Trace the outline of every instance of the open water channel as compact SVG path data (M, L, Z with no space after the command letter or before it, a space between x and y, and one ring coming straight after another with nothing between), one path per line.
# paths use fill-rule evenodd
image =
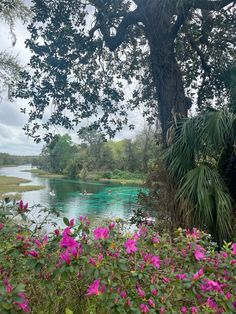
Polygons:
M31 191L22 193L22 198L24 202L29 202L30 207L36 204L39 204L48 208L55 208L68 218L75 218L81 215L91 216L95 216L98 218L121 218L126 219L131 216L133 210L138 208L137 197L138 193L144 189L141 187L127 185L107 184L97 182L93 182L64 179L57 179L45 178L29 172L24 172L24 170L30 170L32 166L28 165L12 167L6 167L0 168L0 175L13 176L31 180L30 185L40 185L44 186L44 189L35 191ZM86 196L82 193L86 191Z

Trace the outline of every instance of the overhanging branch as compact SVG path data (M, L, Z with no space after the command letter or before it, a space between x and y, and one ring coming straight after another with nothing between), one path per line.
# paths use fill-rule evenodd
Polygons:
M97 29L99 28L103 36L106 46L111 50L109 51L113 51L124 42L127 28L132 25L133 25L141 21L141 15L137 8L135 11L129 12L125 14L116 30L116 35L111 37L110 33L110 29L108 25L107 24L108 20L106 18L102 13L98 16L96 28Z
M218 11L225 7L226 6L232 3L236 3L236 1L228 0L220 0L216 1L204 0L191 0L190 3L191 7L197 9L210 10L214 11Z

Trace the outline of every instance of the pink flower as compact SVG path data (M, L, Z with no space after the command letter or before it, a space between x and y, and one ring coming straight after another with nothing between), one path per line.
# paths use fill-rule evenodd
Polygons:
M236 255L236 243L233 243L232 246L232 255Z
M70 235L72 233L70 227L67 227L63 230L62 235L63 237L67 235Z
M98 259L93 258L89 258L89 262L96 267L99 267L101 264L103 257L103 256L100 252L97 258Z
M200 286L202 287L200 287L202 291L206 292L207 291L215 291L219 292L222 291L221 286L222 285L217 282L212 280L206 280L206 283L202 285Z
M151 292L153 296L156 296L157 295L157 291L154 287L154 290L153 288Z
M60 242L60 246L61 248L65 247L70 248L74 247L78 247L78 244L75 239L67 235L64 235Z
M1 223L0 224L0 231L2 229L4 225Z
M18 208L20 212L25 212L28 208L28 204L27 202L24 206L23 201L24 200L20 200L19 205L18 203Z
M101 240L99 239L103 240L108 238L109 236L109 229L107 228L100 227L96 228L93 232L94 236L94 240Z
M231 297L231 293L229 292L228 291L225 295L225 296L228 301Z
M137 292L141 298L144 298L145 297L145 293L140 287L136 287Z
M185 279L187 277L186 274L177 274L176 277L176 279L181 280Z
M182 314L186 314L187 312L187 308L184 306L182 306L181 311Z
M126 248L126 252L129 254L130 254L137 251L138 250L136 246L136 241L132 239L128 239L124 244L125 248Z
M3 284L4 284L6 292L9 293L13 290L13 288L11 284L9 282L7 278L4 278Z
M181 249L181 253L182 257L186 258L185 257L187 256L186 251L185 249Z
M58 228L54 230L54 234L57 236L59 236L60 232Z
M206 303L207 307L208 307L212 309L217 309L217 307L218 307L216 302L209 297L208 298Z
M79 217L79 221L82 222L86 219L86 217L81 215Z
M196 260L199 261L203 259L204 259L205 255L204 257L204 250L200 245L196 245L196 250L195 248L194 255Z
M123 289L123 292L122 290L120 294L121 298L125 299L127 296L126 290L125 292Z
M112 230L115 226L115 222L111 222L109 225L109 230Z
M66 251L60 254L60 259L66 263L66 264L70 265L71 261L71 259L68 251Z
M70 227L73 227L74 225L74 219L70 219L69 224Z
M99 291L100 279L96 279L88 288L87 290L87 294L86 294L87 296L98 295L103 294L105 290L105 285L103 284L100 289Z
M140 308L140 312L143 313L148 313L149 312L149 308L146 304L142 304L138 307Z
M139 236L144 235L148 234L147 233L147 227L146 229L145 225L141 225L139 229L138 234Z
M28 254L33 257L37 258L38 257L38 253L34 250L30 250L32 251L28 251Z
M48 240L48 236L46 235L43 239L42 243L37 239L34 240L34 242L40 250L43 246L45 246Z
M152 256L151 260L151 264L158 269L160 268L160 258L157 256Z
M163 277L162 280L163 283L169 283L170 281L170 279L166 277Z
M22 210L23 208L23 200L20 200L19 205L18 203L18 208Z
M193 314L198 313L198 309L194 306L192 306L191 309L191 313Z
M198 272L193 275L193 279L196 280L198 280L202 275L203 277L204 272L202 268L198 271Z
M154 309L155 305L154 301L150 298L148 300L148 304L152 307L153 307Z
M152 240L153 244L158 243L160 242L158 238L157 237L153 237Z
M29 303L24 294L25 293L20 292L19 294L18 292L18 296L23 300L21 302L17 302L15 303L17 307L18 307L26 313L30 313Z

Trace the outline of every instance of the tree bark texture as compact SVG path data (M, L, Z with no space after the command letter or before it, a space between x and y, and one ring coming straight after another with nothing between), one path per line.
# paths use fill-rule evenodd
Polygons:
M150 49L150 54L151 68L158 101L158 106L159 116L162 128L163 142L166 143L166 134L171 122L175 115L186 117L189 107L189 102L185 95L182 75L175 57L174 46L174 39L170 33L171 19L173 18L174 12L173 1L169 0L158 0L160 1L149 0L147 5L143 8L144 23Z

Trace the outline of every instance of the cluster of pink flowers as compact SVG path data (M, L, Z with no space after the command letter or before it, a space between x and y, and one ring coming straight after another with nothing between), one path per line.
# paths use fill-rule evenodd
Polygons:
M71 222L71 226L64 229L64 230L62 233L62 237L60 241L60 248L64 248L65 249L60 255L60 259L66 263L66 264L70 264L72 258L78 258L82 253L82 245L75 240L71 235L71 231L70 229L73 225Z
M136 245L136 243L137 241L133 239L128 239L124 244L124 246L126 250L127 253L130 254L136 252L138 249Z
M20 298L20 301L14 302L13 300L12 302L17 308L22 310L22 311L26 313L30 313L29 302L26 297L24 293L23 292L19 292L17 295L18 298ZM13 292L13 287L10 283L8 278L4 278L3 282L3 286L5 287L6 294L7 293L9 294Z
M17 234L13 241L20 253L20 258L29 259L32 265L37 264L43 265L36 277L44 280L53 278L52 285L66 276L70 279L74 276L79 290L81 285L80 296L91 303L95 302L99 307L101 300L110 307L112 313L113 307L124 312L151 313L165 314L169 313L196 314L210 313L221 314L226 308L230 314L236 307L236 287L235 283L236 243L225 245L221 252L212 249L214 244L208 244L208 236L196 229L184 231L174 239L167 236L161 236L151 228L141 225L137 232L125 234L123 229L119 229L118 223L111 222L107 227L100 226L91 231L89 227L90 223L86 217L79 217L80 227L76 227L74 219L64 220L67 226L64 230L54 229L54 235L46 236L41 239L36 239L25 234ZM15 291L9 280L9 275L0 269L0 275L3 280L4 292L8 296ZM22 301L14 302L14 306L27 313L29 312L29 304L23 292L18 295ZM64 273L61 277L56 275Z
M105 291L105 284L100 285L100 279L97 279L88 287L86 295L88 296L99 295L104 293Z
M104 240L109 238L109 229L107 228L100 227L96 228L93 232L94 238L94 240Z

